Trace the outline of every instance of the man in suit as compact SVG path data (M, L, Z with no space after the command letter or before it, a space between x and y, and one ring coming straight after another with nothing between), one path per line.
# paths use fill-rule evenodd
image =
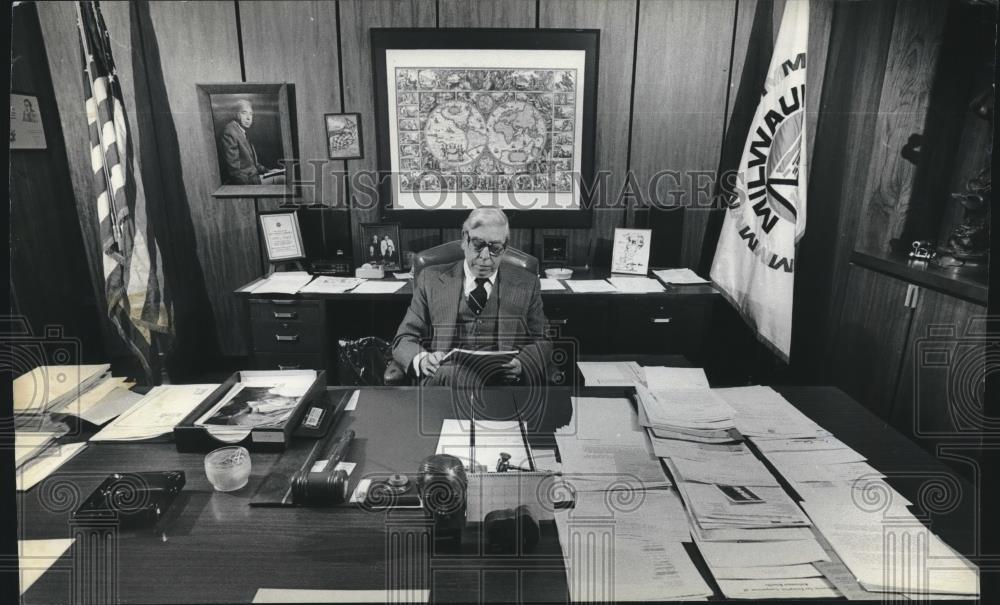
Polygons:
M545 322L538 277L519 267L501 262L509 241L509 224L502 210L495 208L480 208L471 212L462 227L463 260L425 268L415 280L413 299L393 341L393 356L405 369L419 377L423 385L446 385L481 379L485 383L522 383L544 384L547 376L546 365L552 345L544 336ZM473 374L469 366L460 366L442 358L453 348L519 352L511 360L486 376Z
M219 138L219 147L223 168L223 183L234 185L242 185L261 184L262 180L260 175L266 173L266 168L258 162L257 155L254 147L247 137L247 131L252 125L254 116L252 104L248 101L240 99L237 103L236 111L233 120L226 124Z

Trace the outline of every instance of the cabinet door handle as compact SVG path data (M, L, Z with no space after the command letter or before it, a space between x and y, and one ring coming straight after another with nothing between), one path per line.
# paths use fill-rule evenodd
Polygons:
M282 299L271 299L269 302L274 305L281 306L291 306L297 304L298 301L294 300Z
M278 369L281 370L295 370L300 369L300 365L298 364L292 364L286 365L282 364L278 364Z
M651 323L656 324L663 324L670 323L672 319L671 317L651 317Z
M568 319L551 319L547 321L549 322L548 323L553 326L564 326L568 325Z
M300 339L298 334L288 335L284 335L276 334L274 339L278 342L296 342Z
M282 312L274 311L272 316L276 319L297 319L297 312L291 311L293 312Z

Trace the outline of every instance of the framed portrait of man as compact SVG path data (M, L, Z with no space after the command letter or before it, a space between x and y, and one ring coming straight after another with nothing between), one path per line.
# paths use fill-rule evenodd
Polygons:
M287 174L287 168L294 165L295 154L293 133L292 84L239 83L235 84L201 84L197 86L204 135L217 160L218 187L212 194L216 197L285 197L293 194L294 175Z
M402 269L400 243L400 223L368 223L361 225L361 244L363 262L382 266L384 271L398 271Z

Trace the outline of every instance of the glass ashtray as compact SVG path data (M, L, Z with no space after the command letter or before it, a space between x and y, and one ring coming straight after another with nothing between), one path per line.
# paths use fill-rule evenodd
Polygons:
M205 456L205 472L209 481L217 491L228 492L240 489L247 484L251 470L251 460L248 450L241 446L229 446L214 450Z

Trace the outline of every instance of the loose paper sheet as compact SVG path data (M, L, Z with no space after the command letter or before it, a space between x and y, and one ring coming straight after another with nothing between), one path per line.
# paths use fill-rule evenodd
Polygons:
M74 539L44 539L40 540L18 540L18 547L20 574L20 594L23 595L73 544Z

